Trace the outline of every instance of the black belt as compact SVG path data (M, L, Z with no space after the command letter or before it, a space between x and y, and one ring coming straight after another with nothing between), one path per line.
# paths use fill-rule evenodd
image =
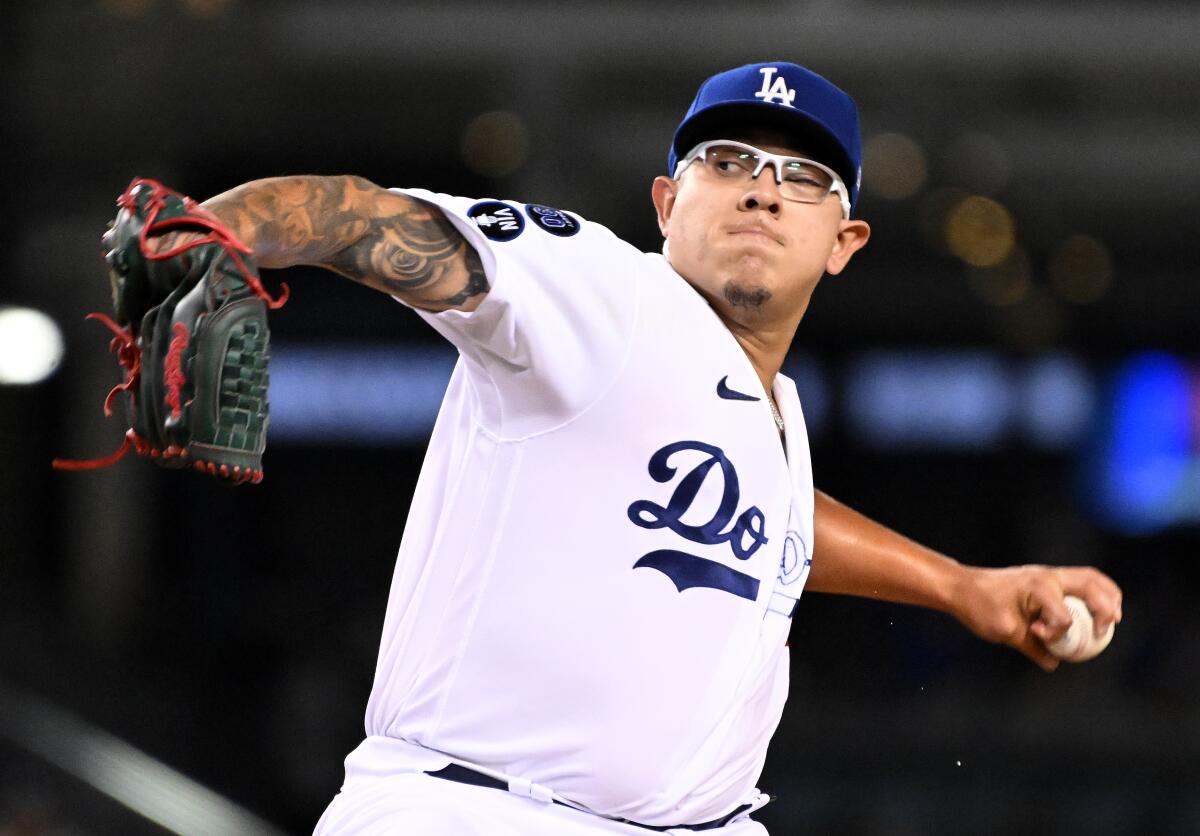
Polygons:
M466 784L501 790L507 792L509 788L507 782L460 765L453 763L442 769L425 773L429 776ZM744 812L752 808L750 804L744 804L728 814L718 819L699 824L664 826L647 825L623 819L611 819L627 824L653 831L666 831L676 829L700 831L715 829L725 825ZM563 804L556 800L552 803Z

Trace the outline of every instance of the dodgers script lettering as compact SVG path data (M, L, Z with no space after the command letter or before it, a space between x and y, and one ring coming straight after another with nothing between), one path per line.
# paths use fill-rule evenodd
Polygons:
M690 542L705 545L728 543L733 554L739 560L747 560L766 542L764 513L754 505L737 515L740 493L736 468L720 448L699 441L685 440L667 445L655 452L649 461L648 472L657 483L668 483L676 477L678 469L669 462L678 453L699 452L705 457L680 479L665 506L646 499L633 502L627 510L628 518L637 526L649 529L667 528ZM712 560L672 549L661 549L644 555L634 566L653 568L666 574L680 591L694 587L714 588L752 600L757 596L758 580ZM704 484L710 478L720 480L721 499L711 518L700 524L684 522L683 518L692 507Z

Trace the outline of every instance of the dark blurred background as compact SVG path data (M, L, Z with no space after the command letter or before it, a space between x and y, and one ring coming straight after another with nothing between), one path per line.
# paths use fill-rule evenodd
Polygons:
M807 64L848 90L861 106L867 165L859 213L873 223L872 245L819 289L789 362L808 414L818 486L884 522L971 564L1095 564L1125 587L1125 621L1102 657L1046 675L1012 651L980 643L947 617L917 609L807 594L792 626L793 692L760 785L779 798L759 816L776 833L1200 833L1200 535L1200 225L1200 13L1193 2L711 2L277 2L234 0L7 2L0 13L3 164L0 319L0 833L157 833L134 809L153 793L137 786L116 803L117 742L89 761L79 753L108 733L155 759L134 776L168 765L288 833L308 833L342 780L342 759L359 741L397 543L451 354L415 316L384 297L317 271L289 271L294 301L273 316L272 431L264 485L231 490L134 459L87 475L51 472L52 456L99 456L118 446L123 426L101 419L100 401L120 377L103 329L81 318L109 304L98 238L130 178L144 174L201 199L257 176L356 172L379 183L550 204L587 216L648 251L659 248L648 184L663 169L670 135L703 77L736 64L778 58Z

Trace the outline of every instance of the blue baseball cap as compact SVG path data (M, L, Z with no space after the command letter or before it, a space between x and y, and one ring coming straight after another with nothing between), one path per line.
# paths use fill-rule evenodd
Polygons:
M849 95L821 76L801 66L786 62L766 62L746 65L714 75L704 82L675 133L668 157L668 175L673 176L679 158L705 139L724 138L718 134L731 128L758 126L775 128L795 137L816 160L830 166L842 177L848 189L851 208L856 204L861 182L862 151L857 107Z

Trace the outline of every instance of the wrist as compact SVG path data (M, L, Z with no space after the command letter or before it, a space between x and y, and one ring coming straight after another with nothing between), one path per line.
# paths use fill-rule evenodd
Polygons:
M961 622L966 623L974 603L978 598L981 579L985 569L953 562L945 589L945 597L941 608Z

